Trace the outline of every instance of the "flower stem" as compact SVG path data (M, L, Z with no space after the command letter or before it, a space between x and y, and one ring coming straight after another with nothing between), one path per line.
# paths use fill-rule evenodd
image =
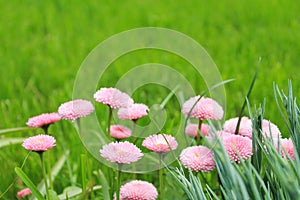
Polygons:
M49 197L49 190L47 180L47 176L45 166L43 155L43 152L39 152L40 160L41 160L42 168L43 176L45 185L46 193L46 199L50 198Z
M160 166L159 173L159 181L160 195L160 199L162 200L164 199L163 190L163 167L162 165L163 157L162 153L159 153L159 168Z
M117 177L117 185L116 183L117 187L116 190L116 194L117 200L120 200L120 193L121 179L121 172L122 164L118 164Z
M199 119L198 129L197 134L197 145L200 145L201 141L201 129L203 121L204 120Z
M108 135L110 138L110 129L112 117L112 114L113 110L110 106L109 108L109 112L108 123L107 131L108 129Z

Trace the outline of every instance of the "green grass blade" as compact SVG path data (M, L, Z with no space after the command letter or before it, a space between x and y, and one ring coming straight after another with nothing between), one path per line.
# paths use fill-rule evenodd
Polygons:
M16 128L12 128L0 130L0 135L3 135L16 132L20 132L32 130L34 128L28 127L20 127Z
M44 198L42 194L41 194L37 188L29 178L23 171L21 168L17 167L16 166L15 171L17 174L22 180L25 184L25 185L31 189L33 195L39 200L44 200Z
M110 200L109 186L108 182L105 177L104 172L103 174L102 170L99 169L98 171L100 178L102 187L103 195L104 199Z
M24 138L2 138L0 141L0 148L4 147L11 144L15 144L22 143L24 140Z
M249 101L249 98L251 94L253 88L258 75L259 70L261 61L261 57L258 62L258 66L256 70L256 72L253 78L247 94L243 104L239 115L238 122L236 127L235 134L238 134L239 128L241 121L241 119L243 115L244 110L247 104L247 98Z

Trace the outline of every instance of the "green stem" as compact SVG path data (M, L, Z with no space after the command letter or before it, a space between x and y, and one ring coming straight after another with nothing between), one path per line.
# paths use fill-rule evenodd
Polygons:
M46 199L48 199L50 195L49 194L49 190L47 180L47 176L44 162L43 153L44 152L39 152L39 154L42 166L43 176L45 185L46 193Z
M121 172L122 164L118 164L117 177L117 181L116 186L117 184L116 193L117 200L120 200L120 194L121 180Z
M162 153L159 153L159 166L160 164L159 168L160 166L159 173L159 181L160 195L160 199L162 200L164 199L163 190L163 167L162 165L163 157Z
M108 129L108 135L110 138L110 129L112 117L113 110L110 106L109 108L109 112L108 123L107 131Z
M86 190L86 154L81 154L81 166L82 182L82 193L84 194Z
M49 182L49 186L52 191L53 189L53 184L51 171L51 167L50 163L49 154L47 154L47 163L46 161L47 166L48 176Z
M197 134L197 145L200 145L201 141L201 129L203 121L204 120L199 119L198 129Z
M79 134L81 137L81 129L80 118L77 118L76 121L78 128Z

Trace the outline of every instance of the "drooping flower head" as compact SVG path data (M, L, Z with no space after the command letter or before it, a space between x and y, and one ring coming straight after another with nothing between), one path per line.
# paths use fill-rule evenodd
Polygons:
M189 168L194 171L198 171L207 172L212 170L215 168L214 155L213 151L208 148L204 146L191 146L193 147L188 147L181 152L180 156L180 160L184 167Z
M250 138L232 134L224 137L223 138L223 145L225 149L231 160L239 163L241 161L239 157L239 156L244 160L252 156L253 155L252 146L252 141Z
M26 139L24 141L22 145L25 149L36 152L43 152L48 150L52 148L56 145L56 141L54 137L47 135L36 135L38 136L33 136Z
M127 183L120 187L120 199L123 200L154 200L157 198L158 194L157 189L151 183L144 181L139 180L135 180Z
M24 188L26 189L21 190L17 193L17 197L20 198L24 197L28 195L32 194L32 191L28 188Z
M281 138L281 133L277 126L273 123L268 120L264 119L263 121L262 119L262 131L265 137L276 139Z
M84 117L94 112L94 107L91 102L86 100L78 99L79 100L75 100L64 103L59 107L58 112L62 119L70 120L74 121L79 118Z
M251 139L252 137L252 124L251 120L247 117L242 117L241 120L238 132L239 135L247 137ZM223 126L223 130L230 133L235 134L235 132L238 121L239 118L237 116L236 118L232 118L226 121L225 122Z
M62 118L57 114L59 113L45 113L43 114L29 118L26 124L27 125L31 127L38 128L44 127L56 122L60 120Z
M176 140L173 136L165 134L160 134L156 135L152 135L144 139L143 143L142 141L142 146L152 151L160 153L166 153L177 148L178 144Z
M224 111L223 110L221 106L215 101L213 99L209 98L202 97L199 101L197 100L201 97L200 96L197 96L193 97L188 100L183 104L182 111L185 115L188 115L190 111L190 118L198 118L201 120L207 119L220 120L223 116ZM194 107L195 102L196 104Z
M190 123L192 124L188 124L185 129L185 133L190 136L193 137L198 137L198 124L194 124ZM202 123L201 128L200 134L203 136L207 136L209 133L209 125L205 124L203 124Z
M107 160L111 162L113 162L121 164L129 164L133 162L135 162L141 159L143 155L143 154L139 148L133 144L127 141L123 142L114 142L104 145L100 151L100 155Z
M127 94L115 88L100 88L94 95L94 99L98 102L105 104L109 106L113 109L120 108L124 108L129 106L134 103L133 102L132 98Z
M147 106L144 104L133 104L128 107L124 108L120 108L118 112L118 117L123 120L136 120L144 116L148 115L147 111L149 110L148 106Z
M110 128L110 136L113 138L117 139L121 139L130 137L132 133L131 129L130 129L127 127L120 125L111 125Z

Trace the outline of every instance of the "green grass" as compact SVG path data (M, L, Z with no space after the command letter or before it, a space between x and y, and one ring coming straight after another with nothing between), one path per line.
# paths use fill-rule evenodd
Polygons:
M232 0L224 2L216 1L173 1L169 0L161 1L100 1L53 1L46 2L35 0L28 2L17 0L8 1L0 1L1 12L0 25L0 85L0 129L25 126L28 117L45 112L56 111L60 104L71 99L74 79L79 68L84 59L95 46L112 35L132 28L149 26L170 28L184 33L193 38L206 49L218 67L224 79L235 78L235 81L226 85L227 105L227 111L226 118L234 117L238 114L256 68L259 57L262 58L262 66L250 100L252 104L259 104L265 97L267 101L265 116L279 126L286 137L286 130L275 105L272 87L273 81L277 82L281 88L286 88L288 78L292 79L296 96L300 83L300 79L298 74L300 63L299 55L300 49L300 20L297 3L290 1L269 0L262 2L257 0L251 1L238 1ZM187 62L178 57L165 52L153 50L142 50L123 56L114 62L101 79L99 85L104 86L113 86L120 77L129 69L140 64L154 62L165 64L173 67L189 79L191 83L199 93L206 89L202 79L198 76ZM80 171L79 160L82 149L77 147L81 145L81 141L69 122L64 121L50 128L50 132L59 138L57 146L51 153L50 159L53 164L57 158L53 155L61 155L63 151L62 142L67 149L72 149L70 155L70 168L75 171ZM14 166L20 166L27 153L20 145L12 145L1 149L0 156L1 169L0 173L7 175L1 179L0 193L15 179ZM150 105L161 102L169 93L167 89L155 86L145 86L134 94L135 100L146 103ZM39 164L35 162L37 155L31 154L24 168L25 172L29 174L36 184L40 181ZM55 189L60 193L64 187L70 185L67 165L64 167L55 182ZM167 121L171 124L180 116L180 108L175 98L167 106L167 110L172 118ZM12 199L17 191L22 188L22 183L18 180L5 196L6 199ZM26 137L37 131L10 134L14 137L21 136ZM102 126L106 118L106 113L99 115ZM95 161L91 161L94 170L100 165ZM172 126L167 124L165 130L172 130ZM97 109L104 110L99 105Z

